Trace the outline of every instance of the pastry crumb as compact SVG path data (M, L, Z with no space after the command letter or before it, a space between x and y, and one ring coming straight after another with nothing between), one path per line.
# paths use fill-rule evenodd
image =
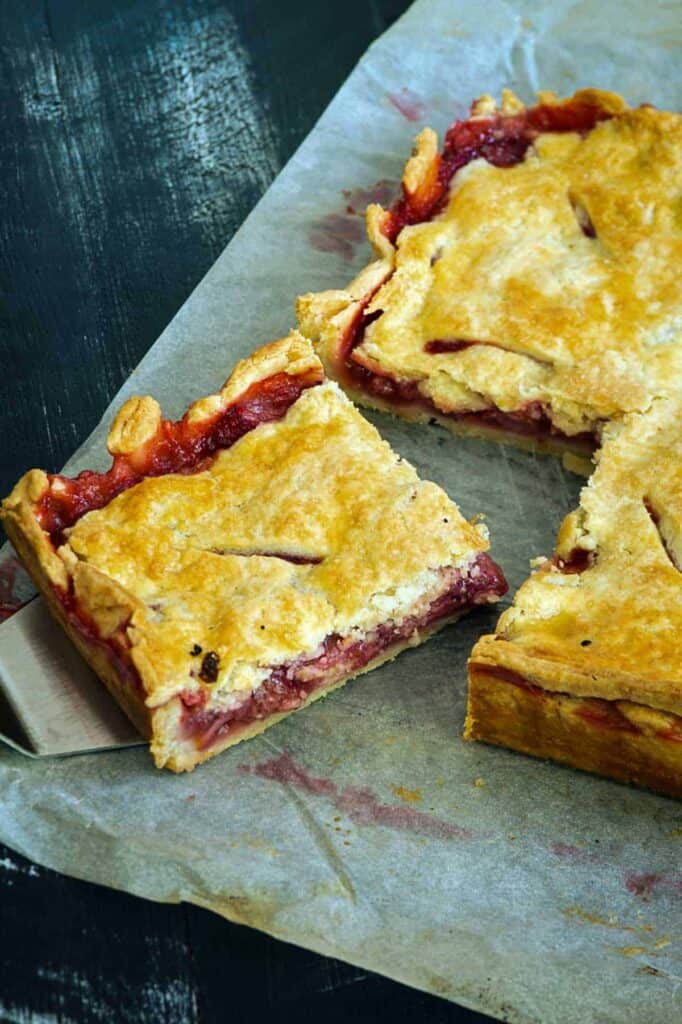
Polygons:
M529 563L531 569L536 569L541 567L548 561L547 557L543 556L539 556L531 559Z
M412 790L407 789L401 786L393 786L392 789L395 795L405 802L410 803L420 802L422 798L422 792L419 788Z

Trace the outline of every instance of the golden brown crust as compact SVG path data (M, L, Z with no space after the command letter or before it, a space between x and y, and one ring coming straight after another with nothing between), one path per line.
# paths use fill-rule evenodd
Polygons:
M297 331L291 331L285 338L274 341L259 348L238 363L220 391L214 395L199 399L188 409L188 421L193 424L209 418L230 405L253 385L275 375L285 373L291 376L303 376L310 373L318 375L322 380L322 367L318 358L306 338Z
M156 434L161 424L161 409L158 402L150 396L133 396L125 402L115 417L108 434L107 447L111 455L122 454L129 454L141 447Z
M392 274L393 262L390 256L375 261L362 270L345 290L330 290L318 293L307 293L298 297L296 301L296 313L300 330L312 343L325 368L325 372L333 379L339 379L337 356L339 345L370 297Z
M68 583L68 576L65 568L38 522L35 513L35 507L48 488L48 476L41 470L34 469L26 473L18 482L10 494L2 504L2 521L7 535L38 586L37 577L44 581L45 585L54 585L65 589Z
M438 135L433 129L426 127L416 136L413 153L406 164L403 172L402 183L408 194L414 194L423 186L424 182L428 180L438 156Z
M614 116L583 137L575 133L541 135L519 165L502 169L477 159L456 174L446 208L436 218L404 229L393 247L381 233L387 214L373 206L368 223L371 240L383 257L383 284L375 291L366 312L384 311L368 328L354 358L381 374L417 383L420 392L446 414L494 407L510 413L536 401L546 408L556 428L569 436L597 430L602 421L647 408L654 396L678 391L682 385L682 296L677 270L682 254L677 185L682 158L682 116L644 107L632 111L618 95L587 88L565 102L546 92L539 97L544 104L580 102L598 106ZM333 309L326 308L324 296L306 295L299 302L300 328L314 341L329 374L340 378L339 356L350 320L357 308L357 288L349 287L345 308L339 291ZM438 153L434 133L427 129L421 133L402 180L408 195L427 185ZM475 107L475 116L518 113L523 105L507 92L500 107L484 96ZM461 339L496 343L433 355L423 349L428 340Z
M660 737L656 729L646 728L649 710L632 704L628 709L631 721L642 728L631 732L626 729L606 728L577 714L585 703L562 694L549 692L539 695L505 681L477 665L471 668L469 678L469 695L465 738L507 747L542 758L549 758L574 767L654 790L675 797L682 797L682 741Z
M544 562L520 588L512 605L499 620L496 637L481 637L472 654L474 662L506 667L546 689L613 700L621 698L682 714L682 668L678 640L682 626L682 580L679 538L682 534L682 406L678 401L658 399L646 415L632 415L608 428L596 471L582 492L579 510L567 516L560 531L554 559ZM575 562L577 552L584 571L562 571L561 564Z
M151 735L159 764L177 757L168 752L168 730L177 719L178 695L200 697L206 710L230 710L258 687L275 666L303 656L313 657L327 635L360 635L389 620L398 623L441 595L445 567L467 567L487 546L485 528L467 523L442 489L419 479L413 468L394 453L331 381L306 388L279 421L261 423L197 472L145 477L100 508L88 512L64 532L65 539L57 551L39 523L38 504L50 488L56 494L65 484L36 470L24 476L1 511L10 536L58 620L141 729ZM308 341L295 333L242 361L219 394L194 403L187 418L190 423L216 416L260 380L287 373L316 382L323 370ZM158 406L152 399L130 399L116 418L109 440L110 449L131 459L146 451L161 422ZM198 651L214 655L220 667L216 679L205 681ZM106 648L108 640L125 653L119 665ZM70 602L81 623L66 610Z

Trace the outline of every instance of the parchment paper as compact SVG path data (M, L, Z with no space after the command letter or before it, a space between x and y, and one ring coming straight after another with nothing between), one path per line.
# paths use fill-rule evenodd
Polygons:
M337 956L514 1022L667 1022L680 1019L682 970L682 810L677 803L510 753L461 742L466 657L477 635L494 625L495 613L481 611L430 643L185 777L155 772L145 750L33 762L10 750L0 750L0 840L47 866L158 900L189 900L311 949ZM343 285L368 256L359 216L346 212L396 180L417 128L427 122L442 130L477 94L510 86L528 100L539 86L566 93L583 84L614 88L632 101L679 107L680 6L635 2L473 3L421 0L368 52L296 155L116 398L114 408L131 393L155 393L168 414L179 415L189 401L219 385L237 358L289 328L296 292ZM377 415L373 420L395 447L459 501L466 515L486 510L497 556L514 589L526 575L529 557L550 551L559 520L576 501L580 482L552 460L448 436L437 428L413 429ZM102 442L109 414L67 468L106 464Z

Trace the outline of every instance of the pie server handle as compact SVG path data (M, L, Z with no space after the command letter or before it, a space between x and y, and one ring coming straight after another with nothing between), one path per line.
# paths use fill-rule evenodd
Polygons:
M0 739L23 754L34 757L61 756L141 745L144 741L51 616L42 598L36 597L0 625Z

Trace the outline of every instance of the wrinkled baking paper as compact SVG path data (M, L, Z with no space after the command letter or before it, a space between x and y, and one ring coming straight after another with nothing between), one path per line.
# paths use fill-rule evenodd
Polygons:
M191 901L295 943L369 968L506 1020L566 1024L590 1022L668 1024L682 1015L682 805L515 754L460 741L465 695L465 660L477 635L494 627L496 611L480 611L434 640L187 776L156 773L144 748L37 762L8 749L0 750L0 840L51 868L163 901ZM441 130L478 94L511 86L527 101L540 86L566 94L585 84L620 90L632 101L679 107L680 6L640 2L467 3L421 0L371 48L302 146L116 398L112 409L131 393L153 392L171 415L220 384L237 358L289 329L297 292L343 285L368 259L359 217L344 211L397 180L417 129L426 122ZM558 523L576 501L580 483L555 461L488 444L451 438L439 429L410 427L378 415L371 417L389 441L425 475L443 484L468 516L485 509L496 555L515 589L527 573L529 557L551 550ZM102 443L112 411L68 465L71 470L107 463Z

